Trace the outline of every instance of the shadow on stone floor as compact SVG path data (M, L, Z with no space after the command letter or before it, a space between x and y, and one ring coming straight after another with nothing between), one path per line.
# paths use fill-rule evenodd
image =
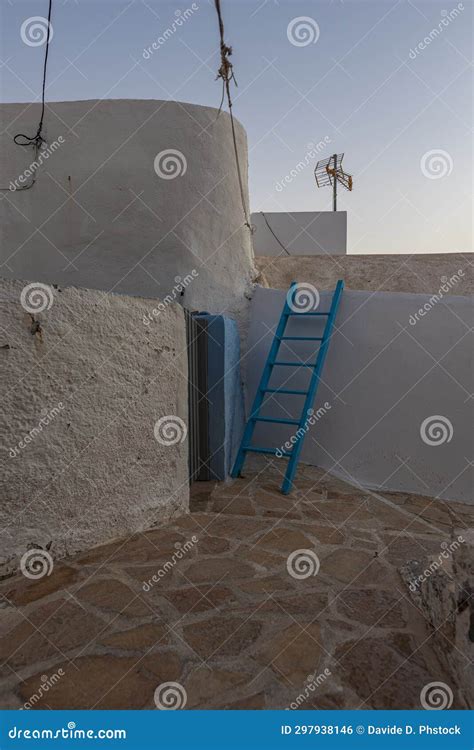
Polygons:
M179 517L161 529L153 529L56 563L51 575L33 582L20 575L3 582L0 588L0 657L3 664L0 701L3 708L19 708L26 703L37 709L155 708L159 686L173 682L170 696L187 708L420 708L432 682L442 682L453 709L473 706L468 669L473 645L469 637L471 592L469 588L472 510L464 505L399 493L373 493L355 488L312 467L301 465L295 490L289 497L279 494L280 467L263 461L253 463L245 478L226 483L196 483L193 487L190 516Z

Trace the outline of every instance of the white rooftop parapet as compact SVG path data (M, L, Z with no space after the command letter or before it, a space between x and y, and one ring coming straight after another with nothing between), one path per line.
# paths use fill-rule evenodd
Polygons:
M322 211L320 212L265 212L253 213L251 217L254 232L252 236L255 256L273 256L286 255L285 249L289 255L345 255L347 251L347 211Z

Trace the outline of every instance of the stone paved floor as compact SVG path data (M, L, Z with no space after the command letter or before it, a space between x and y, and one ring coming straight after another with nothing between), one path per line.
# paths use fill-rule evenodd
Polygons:
M409 562L433 559L472 524L472 513L465 505L394 493L372 494L358 490L311 467L301 465L294 493L286 498L278 491L281 476L270 463L255 463L245 478L226 484L195 484L191 515L175 519L168 526L93 549L55 565L51 575L32 582L20 574L0 584L1 662L0 707L20 708L26 701L37 709L155 708L156 688L161 701L186 700L186 708L363 708L420 708L420 694L426 684L442 680L453 693L453 709L473 705L453 664L462 672L472 657L455 639L447 617L435 628L400 575L400 569Z

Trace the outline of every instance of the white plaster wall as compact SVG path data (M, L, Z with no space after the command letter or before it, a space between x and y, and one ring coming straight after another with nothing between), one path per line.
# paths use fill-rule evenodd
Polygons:
M191 308L216 312L237 310L246 305L245 295L253 272L250 233L244 222L228 114L211 108L171 101L144 100L67 101L47 104L44 135L49 144L64 140L38 170L36 184L28 191L4 192L0 207L1 244L0 273L7 278L23 278L99 289L119 293L163 298L173 292L176 277L185 278L194 268L199 274L186 289L182 302ZM19 177L35 156L31 149L16 146L11 138L18 132L35 133L39 116L39 104L2 104L0 110L2 136L0 140L2 187ZM153 169L156 155L170 149L181 152L187 169L173 179L163 179ZM237 137L247 203L247 147L245 130L236 122Z
M3 488L0 503L0 576L17 567L19 557L31 546L51 544L53 559L161 523L188 510L188 441L165 447L154 438L154 425L160 416L175 415L187 422L187 363L184 315L179 305L169 305L146 327L142 317L156 305L156 301L75 288L56 288L51 309L31 315L19 304L24 281L2 281L0 287L1 324L0 335L0 376L3 387L1 422ZM40 420L54 409L53 418L39 430ZM35 332L35 320L42 329ZM36 429L28 441L24 437Z
M425 295L344 291L336 324L314 410L327 403L331 406L307 434L301 457L303 462L319 466L365 487L407 492L473 503L473 475L467 459L472 460L473 402L472 398L473 354L472 338L473 306L470 298L450 296L435 305L412 326L409 317L429 302L430 296ZM247 353L247 414L251 405L285 297L285 291L258 288L253 299ZM421 439L420 428L426 418L439 415L449 420L453 429L452 439L438 445L428 445ZM281 396L268 400L262 415L290 418L299 418L302 399L298 396ZM253 444L279 448L291 435L295 428L261 424L255 430ZM310 371L277 366L271 386L302 389L306 386ZM314 351L307 342L289 342L281 346L279 360L315 361ZM318 335L325 324L312 318L299 319L287 327L287 335ZM331 294L322 291L319 310L329 310ZM282 473L286 467L287 459L280 459Z
M253 213L251 217L254 232L252 237L255 256L286 256L286 254L268 227L267 222L275 234L291 256L336 255L345 255L347 248L347 211L323 211L321 212L275 212Z

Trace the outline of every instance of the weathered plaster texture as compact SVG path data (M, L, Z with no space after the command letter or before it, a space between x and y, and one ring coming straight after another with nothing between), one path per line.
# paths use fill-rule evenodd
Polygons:
M353 483L368 487L423 494L473 504L473 478L469 460L472 456L473 401L472 397L473 351L472 341L473 305L467 297L448 296L432 306L428 295L349 291L344 290L314 410L328 403L329 407L308 431L301 455L302 461L324 468ZM247 414L250 407L285 299L285 291L258 288L253 299L246 363ZM301 397L268 395L261 415L285 418L300 418ZM275 367L270 387L306 390L310 371L306 368ZM261 423L255 429L253 444L280 448L291 436L295 427ZM282 344L278 358L284 361L315 362L317 343L291 341ZM298 336L320 336L324 325L319 318L292 319L285 333ZM432 423L440 423L439 416L451 424L446 431L446 439L439 443L429 444L421 438L423 420L433 417ZM322 291L319 311L329 310L331 294ZM432 308L413 325L412 316L426 303ZM283 473L287 459L280 459Z
M187 441L167 447L156 441L153 427L160 416L175 415L187 421L187 366L184 316L179 305L168 305L148 327L143 324L142 317L156 301L73 288L55 289L52 307L31 317L20 304L20 293L25 284L20 281L2 281L0 295L2 326L0 336L0 375L5 392L2 402L1 429L4 484L0 505L0 574L15 568L28 546L51 545L53 559L161 523L188 510ZM48 424L39 429L41 418L55 410Z
M278 256L283 252L287 257L278 241L279 240L291 256L310 255L345 255L347 248L347 211L322 211L320 212L262 212L252 213L252 223L254 230L252 237L255 256Z
M292 280L311 283L321 290L333 290L338 279L343 278L347 289L375 291L408 292L424 294L437 292L445 280L450 279L461 269L464 273L459 282L455 282L447 293L457 295L468 295L474 292L473 255L460 253L405 255L350 255L334 257L322 256L303 256L292 258L286 256L280 248L280 257L256 257L256 264L268 286L287 290Z
M187 286L182 300L189 308L219 313L226 311L238 313L249 304L245 298L254 271L249 228L245 227L228 114L211 108L171 101L141 100L63 101L48 104L45 121L45 138L50 146L62 136L63 142L38 169L36 185L29 190L5 193L0 205L2 236L1 274L8 278L30 279L163 299L174 290L177 275L183 279L194 270L199 274ZM12 135L18 132L31 133L36 131L40 104L4 104L0 108L3 135L0 140L4 184L17 178L33 160L34 152L14 145ZM237 121L236 128L245 195L247 201L247 143L244 129ZM162 177L155 170L155 158L168 150L178 151L168 161L160 159Z

